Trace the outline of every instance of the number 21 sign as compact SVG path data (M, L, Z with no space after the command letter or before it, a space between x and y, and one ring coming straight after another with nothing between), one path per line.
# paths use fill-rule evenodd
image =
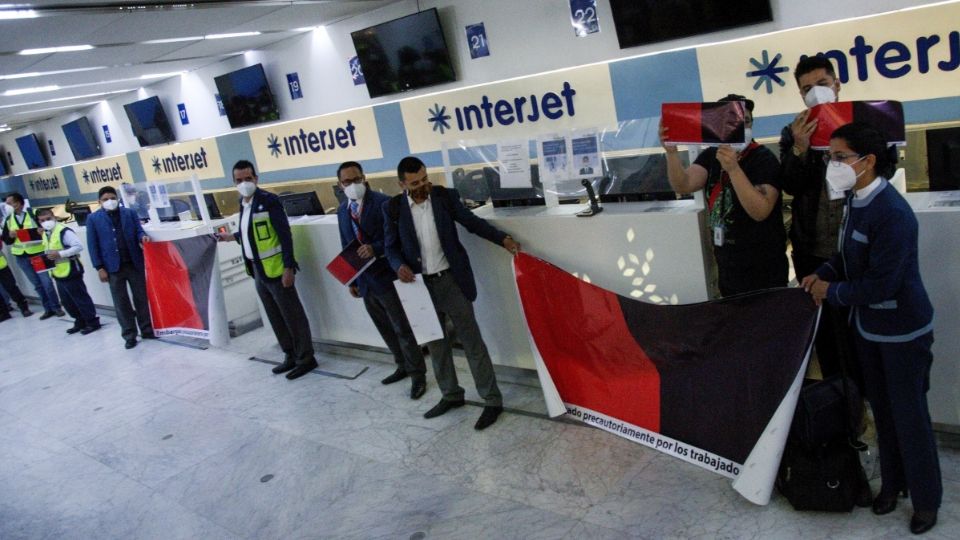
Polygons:
M490 55L487 38L485 32L484 23L479 23L466 26L466 34L472 60L473 59Z
M599 22L597 16L596 0L569 0L571 17L571 23L575 30L575 34L580 37L599 32L600 31Z

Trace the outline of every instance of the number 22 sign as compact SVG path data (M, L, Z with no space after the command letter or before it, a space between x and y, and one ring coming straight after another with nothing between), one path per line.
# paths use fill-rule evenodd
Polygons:
M473 59L490 55L487 38L485 32L484 23L479 23L466 26L466 34L472 60Z
M599 22L597 15L596 0L569 0L571 19L571 23L574 28L576 36L581 37L598 32L600 31Z

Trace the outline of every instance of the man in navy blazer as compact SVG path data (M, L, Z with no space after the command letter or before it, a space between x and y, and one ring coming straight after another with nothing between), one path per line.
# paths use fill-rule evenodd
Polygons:
M456 224L460 224L470 232L488 240L516 254L520 247L511 237L470 212L463 204L456 190L431 185L423 161L410 155L399 162L398 177L405 192L391 199L384 205L385 229L385 248L390 265L402 282L413 282L420 273L428 290L444 331L444 339L428 344L436 377L444 398L425 414L425 418L436 417L464 404L464 390L458 384L445 322L449 318L462 345L479 394L485 400L485 407L474 427L479 431L493 424L502 411L502 397L497 385L492 363L475 318L472 304L477 295L475 280L466 250L459 240Z
M126 208L120 208L116 190L111 186L103 186L98 193L101 208L89 216L86 223L88 249L92 264L97 269L100 281L109 284L112 298L126 348L131 349L137 345L137 328L143 339L156 339L153 329L145 285L145 269L142 244L150 240L141 225L136 211ZM133 297L133 307L128 292L128 285Z
M412 380L410 399L419 399L425 393L426 387L424 357L411 328L393 283L397 277L384 256L384 232L382 206L391 197L371 190L365 179L361 164L350 161L340 165L337 172L339 184L348 198L339 207L337 212L341 242L344 248L355 241L360 244L356 253L363 259L376 259L349 287L350 293L357 298L362 298L366 309L378 331L394 357L397 367L395 372L380 382L390 384L410 376Z

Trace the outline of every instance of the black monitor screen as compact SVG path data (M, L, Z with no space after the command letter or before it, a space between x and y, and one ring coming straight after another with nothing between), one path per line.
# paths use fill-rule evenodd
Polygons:
M48 161L40 146L39 142L35 134L32 133L15 139L22 156L28 169L36 169L48 166Z
M123 105L135 136L142 147L166 143L176 140L161 103L158 97L154 96L143 100Z
M773 20L770 0L743 0L734 4L721 0L609 0L620 47L625 48L684 37L708 33L730 28L750 25Z
M486 167L482 169L485 183L494 207L515 206L538 206L545 205L543 194L543 187L539 178L538 167L534 165L531 169L531 188L502 188L499 171L492 167Z
M204 196L204 200L209 213L209 217L212 219L222 218L222 215L216 200L213 194L207 193ZM200 209L197 204L197 200L195 196L190 199L194 214L199 218L202 216Z
M421 12L358 31L351 34L370 97L375 97L407 91L456 80L456 75L450 59L436 8L432 8Z
M8 174L7 167L2 158L0 158L0 176L3 176Z
M296 216L311 215L323 215L324 211L315 190L310 192L298 193L283 195L279 197L287 215L292 217Z
M74 205L70 211L79 226L85 226L86 221L87 217L91 214L91 209L89 205Z
M76 160L83 160L101 156L101 148L91 127L87 117L82 117L63 125L62 129L73 154Z
M598 187L598 194L602 200L609 202L620 200L628 201L649 200L674 200L676 196L668 180L666 158L664 154L650 154L626 157L608 158L603 160L604 170L604 175ZM682 156L685 160L686 153Z
M279 111L264 72L262 64L258 64L216 77L215 82L232 129L254 124L279 120Z

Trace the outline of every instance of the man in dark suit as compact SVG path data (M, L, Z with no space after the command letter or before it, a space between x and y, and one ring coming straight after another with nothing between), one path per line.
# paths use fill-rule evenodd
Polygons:
M410 399L420 399L426 390L424 357L411 328L393 283L397 276L384 257L384 231L382 205L391 198L368 188L361 164L352 161L341 164L337 172L339 184L347 198L339 207L337 212L341 242L344 248L356 240L359 244L357 254L363 259L377 259L349 287L350 293L356 298L362 298L366 309L378 331L394 357L397 367L395 372L381 381L385 385L400 381L408 376L412 379Z
M390 265L402 282L412 282L421 274L444 330L444 339L428 344L436 378L443 394L442 400L425 414L425 418L436 417L464 404L464 389L458 384L445 322L449 318L462 345L479 394L486 404L474 428L481 431L494 423L502 411L502 397L498 388L490 357L476 321L472 304L478 294L467 252L459 240L456 224L460 224L469 231L516 254L521 247L510 236L472 214L462 203L456 190L431 185L424 164L417 157L409 156L399 162L398 177L405 192L391 199L384 205L385 227L385 248Z
M138 326L142 339L157 339L153 331L145 283L145 269L142 244L150 240L141 225L136 211L126 208L120 208L116 190L111 186L103 186L98 193L101 208L89 216L86 223L88 248L92 264L98 272L100 281L109 284L118 320L127 349L135 348ZM134 297L132 307L128 287Z

